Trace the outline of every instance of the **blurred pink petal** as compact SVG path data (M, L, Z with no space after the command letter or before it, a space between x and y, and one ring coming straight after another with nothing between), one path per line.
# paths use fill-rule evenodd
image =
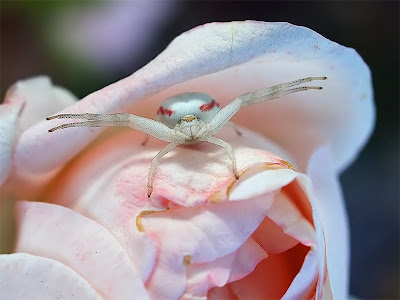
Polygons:
M22 252L54 259L66 265L82 275L101 296L110 299L126 299L130 298L147 299L147 293L142 282L125 251L108 231L97 223L69 209L54 204L20 201L17 205L18 216L17 221L18 234L15 252Z
M132 110L138 101L146 99L133 111L141 116L156 112L158 103L167 96L185 91L200 91L212 94L221 104L225 104L241 94L279 83L307 76L326 76L330 79L324 83L324 90L291 95L282 99L246 108L247 114L239 112L236 121L273 138L291 153L301 170L305 170L309 157L317 147L328 142L331 146L335 170L343 169L353 159L368 137L372 129L374 119L373 96L369 69L355 51L328 40L308 28L282 23L270 23L246 21L240 22L207 24L191 30L178 37L155 59L136 73L88 96L65 112L87 112L100 113ZM67 161L81 150L100 131L80 128L48 134L47 129L62 122L42 122L23 134L16 148L16 163L18 171L31 173L46 172ZM45 154L44 148L55 153L50 160ZM61 141L69 140L67 145Z
M78 99L69 91L59 86L55 86L47 76L39 76L22 80L15 83L10 90L5 99L5 103L13 104L21 101L25 102L19 120L19 130L22 132L38 122L43 121L48 116L58 111L75 104Z
M22 253L15 253L17 254L0 255L0 287L2 299L39 299L43 300L64 299L102 299L86 280L73 270L61 263L54 260L39 256Z
M22 101L18 104L4 104L0 105L0 187L4 184L8 178L10 174L12 166L12 154L14 146L14 141L16 140L18 129L18 116L20 112L23 105Z
M175 14L179 7L179 2L169 1L105 1L94 3L85 7L79 4L71 7L57 15L54 27L50 29L52 37L61 48L76 53L76 55L99 68L112 70L119 68L127 69L150 45L156 39L164 32L164 26Z
M12 153L14 149L14 144L22 132L34 124L42 120L47 116L66 107L73 105L77 99L68 91L63 88L57 86L53 86L49 78L44 76L40 76L18 81L8 90L3 103L0 107L0 186L4 183L6 179L10 174L13 163Z

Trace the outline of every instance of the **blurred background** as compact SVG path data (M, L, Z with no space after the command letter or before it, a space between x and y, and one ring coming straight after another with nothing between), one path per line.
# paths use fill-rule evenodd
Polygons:
M40 74L48 74L55 84L68 88L80 98L98 89L129 75L147 63L163 50L175 36L198 25L209 22L253 19L267 21L284 21L311 28L331 40L356 49L372 70L377 110L377 122L374 134L356 162L340 176L346 201L351 229L351 292L353 296L366 299L399 299L399 291L399 2L372 1L340 2L317 1L297 2L250 1L242 2L218 1L1 1L1 25L0 90L2 98L8 87L18 80Z

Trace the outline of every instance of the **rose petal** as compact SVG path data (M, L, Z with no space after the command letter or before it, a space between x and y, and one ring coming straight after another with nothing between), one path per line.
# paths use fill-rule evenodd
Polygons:
M291 283L288 289L282 298L283 299L311 299L315 294L316 283L318 276L318 253L316 249L311 249L306 256L303 264L301 268Z
M327 267L332 291L337 299L344 299L348 296L349 290L349 229L344 202L337 176L334 171L334 167L332 161L329 147L322 147L313 154L310 161L307 173L312 180L316 199L316 205L321 217L321 222L323 226L326 245L326 255Z
M259 263L253 272L249 275L238 281L232 282L229 286L238 299L276 299L281 298L288 288L303 264L304 258L309 250L309 248L299 244L295 247L294 247L289 250L279 254L269 256L268 258Z
M301 93L279 100L248 108L247 114L238 115L238 121L273 138L295 155L296 160L304 170L309 157L315 148L322 143L329 142L332 146L335 169L342 169L351 161L364 143L372 130L374 110L372 102L372 87L369 69L355 51L332 42L309 29L284 23L247 22L213 23L198 27L176 38L165 51L149 64L134 74L122 80L88 96L65 112L83 112L103 113L129 110L139 100L158 93L155 97L146 99L145 107L135 109L135 113L148 115L152 107L154 112L162 99L172 94L185 91L199 91L208 92L225 104L241 94L275 84L308 76L328 76L329 80L322 83L326 90ZM42 122L24 133L17 146L16 159L19 171L33 173L46 172L66 162L83 148L100 131L89 129L72 129L48 134L47 130L63 121L55 121L50 124ZM46 155L50 150L53 154L50 158Z
M175 298L182 295L186 287L186 281L184 261L186 257L191 256L190 262L195 264L206 263L236 251L249 237L263 220L266 212L273 199L273 193L258 198L245 201L234 201L216 204L211 206L188 208L172 208L167 211L149 215L143 218L142 222L145 232L154 238L159 246L159 254L155 269L147 285L150 295L154 298L164 297L169 298Z
M144 138L143 134L133 131L126 131L94 146L74 160L62 174L51 185L51 190L47 191L46 201L66 206L92 219L110 230L127 252L143 281L148 279L153 269L156 258L156 247L151 238L138 231L135 222L140 212L144 210L164 209L174 202L187 207L206 203L222 201L226 198L226 194L221 194L233 180L233 174L230 168L230 162L224 149L206 144L199 149L192 150L179 148L161 161L156 173L154 191L150 199L146 194L148 170L152 159L163 143L152 139L145 148L137 143ZM275 162L281 161L268 153L251 147L277 149L272 144L249 131L245 131L246 137L238 137L233 131L227 129L223 137L239 149L236 152L239 169L244 165L270 161ZM270 192L292 180L294 171L285 176L272 170L273 175L265 177L267 181L274 176L282 181L280 185L275 179L261 189L260 194ZM236 193L235 185L232 190L232 194ZM253 190L246 189L248 194Z
M249 274L255 268L258 263L267 257L266 252L250 237L236 252L222 257L209 263L201 264L191 264L186 267L187 279L187 288L182 298L183 299L191 299L195 298L206 297L208 290L216 286L221 287L230 282L238 280Z
M163 158L158 165L154 178L154 188L150 199L146 198L148 173L152 159L166 143L153 139L144 147L139 143L145 136L135 131L128 130L120 134L114 134L112 139L101 141L86 151L73 161L52 186L52 191L46 201L55 202L82 212L86 208L93 210L112 205L119 205L126 204L132 206L164 208L160 205L166 199L183 206L193 206L211 202L223 201L228 196L224 192L234 179L230 161L224 148L205 143L185 148L181 147L177 148ZM234 147L239 171L254 168L256 173L262 170L268 170L272 173L263 177L264 183L258 188L254 187L259 195L283 186L295 177L295 171L273 170L275 167L283 169L289 168L279 158L268 152L278 147L250 131L244 131L245 137L238 137L231 128L227 128L220 136ZM232 188L229 198L233 200L245 199L256 195L253 190L244 188L238 195L242 182L247 182L247 172ZM121 203L107 199L116 197ZM99 204L100 199L105 199L103 206ZM96 184L89 184L95 176Z
M311 180L306 176L300 173L296 180L291 184L294 184L301 189L307 194L307 198L311 206L312 220L314 225L316 238L316 245L312 246L312 250L316 250L317 255L318 277L316 290L315 295L315 299L321 299L323 285L325 281L326 275L326 248L324 231L323 227L321 223L321 219L317 202L320 200L315 197ZM302 293L303 288L299 286L299 292ZM297 290L292 290L291 293L297 294Z
M131 298L148 299L147 293L142 282L123 248L117 243L115 239L106 229L95 222L76 213L69 209L53 204L29 202L18 202L17 206L18 216L17 220L19 232L15 252L23 252L46 257L59 261L68 266L83 276L101 296L111 299L127 299Z
M24 102L21 102L17 104L4 104L0 105L0 186L4 184L10 174L12 166L12 153L15 139L17 135L18 129L18 115Z
M85 279L68 267L54 260L38 256L21 253L7 255L0 255L0 282L1 298L6 299L39 299L43 300L64 299L102 299Z
M14 103L20 101L21 98L24 102L24 106L19 119L19 128L22 132L37 122L44 120L48 116L58 111L75 104L78 99L69 91L61 87L53 85L49 77L45 76L38 76L16 82L12 87L5 100L5 103Z

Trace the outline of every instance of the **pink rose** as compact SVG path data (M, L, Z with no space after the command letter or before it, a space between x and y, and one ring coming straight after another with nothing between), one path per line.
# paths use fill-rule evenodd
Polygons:
M348 225L337 176L355 157L370 135L374 119L373 94L369 69L355 51L332 42L309 29L288 23L239 22L206 24L191 30L176 38L165 51L136 73L88 96L78 102L64 90L54 87L43 77L19 82L9 92L2 107L0 155L2 192L12 190L17 199L16 210L17 235L14 254L0 256L0 290L5 291L6 299L54 299L58 297L86 299L222 299L226 298L253 299L346 299L348 291ZM308 76L327 76L323 90L292 94L279 99L243 108L233 119L241 128L244 136L238 136L228 125L218 135L233 146L241 178L237 181L233 175L229 159L224 149L205 143L177 148L162 159L155 174L153 194L147 198L147 175L151 160L166 143L152 138L146 146L141 145L145 135L135 130L75 128L48 133L48 129L64 122L59 120L44 121L44 117L63 109L67 113L96 113L129 112L153 118L159 104L164 98L184 91L200 91L213 95L223 106L243 93Z

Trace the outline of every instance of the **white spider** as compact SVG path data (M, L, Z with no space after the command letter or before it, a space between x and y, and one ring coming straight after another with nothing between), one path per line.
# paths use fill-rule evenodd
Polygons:
M70 127L130 127L169 143L152 160L148 178L148 197L150 197L153 187L153 178L157 164L162 157L180 144L191 144L201 142L209 142L225 148L232 164L235 177L239 179L234 152L230 144L220 139L215 136L241 108L260 102L280 97L287 94L313 89L319 90L323 87L313 86L291 87L315 80L324 80L328 77L308 77L285 83L280 84L257 91L247 93L240 96L221 109L216 101L209 95L202 93L182 93L166 99L162 102L157 112L157 121L127 113L101 114L86 113L82 114L61 114L46 118L47 120L67 118L90 120L82 122L64 124L50 129L49 132Z

